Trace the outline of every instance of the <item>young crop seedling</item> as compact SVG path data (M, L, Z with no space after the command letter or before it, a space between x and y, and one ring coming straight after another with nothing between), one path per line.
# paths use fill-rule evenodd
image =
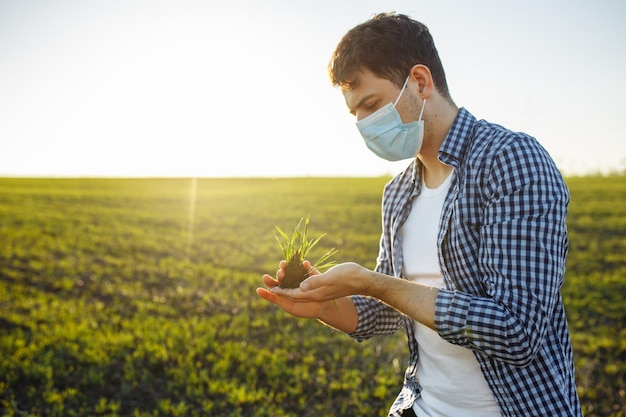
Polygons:
M311 271L306 269L303 265L303 261L307 256L312 248L316 246L325 234L323 234L314 240L309 239L309 218L307 215L306 219L301 219L290 236L277 226L275 226L274 236L283 252L286 263L285 274L280 286L282 288L298 288L301 282L311 274ZM311 267L319 271L334 265L330 258L337 253L336 249L332 248L319 258Z

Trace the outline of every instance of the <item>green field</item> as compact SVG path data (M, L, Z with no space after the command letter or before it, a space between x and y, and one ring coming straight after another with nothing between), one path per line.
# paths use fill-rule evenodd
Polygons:
M289 317L254 295L262 273L275 271L282 254L273 236L274 225L291 229L301 217L311 215L311 236L328 233L312 254L312 258L332 247L340 249L336 261L355 261L374 268L380 230L380 195L387 178L334 179L330 178L284 179L0 179L0 416L383 416L400 388L408 353L404 334L376 338L360 344L318 323ZM570 254L563 293L574 344L579 391L586 416L621 416L626 415L626 177L568 178L572 199L569 218Z

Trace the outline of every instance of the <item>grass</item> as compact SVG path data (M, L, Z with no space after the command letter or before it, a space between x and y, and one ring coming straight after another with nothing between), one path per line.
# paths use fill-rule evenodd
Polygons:
M408 354L404 335L381 337L359 344L317 323L288 316L254 295L263 273L272 273L283 256L272 235L276 224L296 224L305 214L312 213L311 235L327 234L317 248L323 252L337 247L336 262L355 261L373 269L380 231L380 195L387 178L209 179L0 179L0 415L7 416L314 416L383 416L399 390ZM570 251L563 294L573 339L579 389L586 416L622 416L626 411L626 336L623 297L626 292L626 183L623 177L567 178L572 194L569 219Z

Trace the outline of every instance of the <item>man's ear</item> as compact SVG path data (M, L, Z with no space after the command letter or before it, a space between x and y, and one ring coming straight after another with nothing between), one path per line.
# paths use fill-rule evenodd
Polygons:
M435 87L434 86L432 75L428 67L422 64L417 64L411 68L410 76L413 80L417 81L419 88L418 92L421 99L429 99L432 95Z

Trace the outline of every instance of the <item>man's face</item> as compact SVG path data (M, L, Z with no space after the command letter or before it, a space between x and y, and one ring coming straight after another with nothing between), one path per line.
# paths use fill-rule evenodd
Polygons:
M354 85L352 88L343 88L342 91L347 106L351 114L355 116L358 121L373 113L386 104L394 102L400 90L395 84L388 80L378 77L368 70L364 70L356 73Z
M355 81L353 88L342 88L342 92L347 106L351 114L355 116L357 121L361 120L370 115L380 108L390 103L394 103L399 95L401 88L389 80L378 77L368 70L363 70L356 73ZM397 104L397 108L405 124L411 120L404 120L401 109L406 106L406 101L403 96ZM404 96L408 93L405 91Z

